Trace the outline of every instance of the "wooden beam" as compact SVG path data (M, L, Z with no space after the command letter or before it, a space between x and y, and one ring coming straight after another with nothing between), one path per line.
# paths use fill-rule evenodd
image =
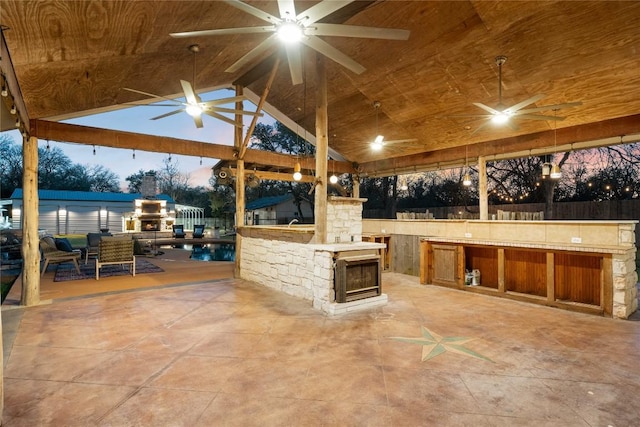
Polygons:
M547 131L507 138L441 150L437 150L405 156L385 159L360 164L360 170L370 176L387 176L416 171L422 171L447 167L459 167L463 165L468 152L469 159L484 156L487 161L507 159L533 155L539 155L567 151L571 149L584 149L605 146L622 143L636 142L640 137L625 137L631 135L640 135L640 114L598 122L558 129L556 143L554 130Z
M315 243L327 243L328 222L327 215L327 196L328 192L327 185L328 139L328 114L327 73L324 55L316 55L316 168L316 176L314 216L314 239Z
M310 175L303 174L300 181L294 181L292 173L287 173L266 171L262 171L258 170L253 171L245 171L245 175L251 174L255 174L259 179L264 180L271 180L292 182L296 182L315 183L315 177ZM235 177L237 176L237 172L236 168L229 168L231 175Z
M16 115L19 117L24 129L28 131L29 116L22 94L14 68L4 34L2 25L0 25L0 69L2 72L2 83L6 85L5 89L9 91L9 96L2 98L7 106L7 112L11 107L12 102L15 106L17 111ZM12 123L8 125L15 129L15 125ZM5 131L10 129L1 129Z
M270 90L278 68L280 61L278 57L273 66L271 73L267 82L264 90L259 102L257 106L257 112L261 111L263 107ZM239 149L239 159L244 159L245 154L249 143L258 120L258 115L253 116L251 123L248 129L247 129L245 137Z
M83 144L144 151L165 153L169 152L173 154L218 159L229 161L235 161L238 153L234 147L226 145L150 135L141 134L42 120L32 120L30 124L31 128L30 134L44 140ZM295 156L254 149L247 149L245 156L245 162L284 168L293 168L296 161L300 160L301 166L305 169L315 169L314 158L299 159ZM355 173L352 163L335 161L335 171L339 173Z

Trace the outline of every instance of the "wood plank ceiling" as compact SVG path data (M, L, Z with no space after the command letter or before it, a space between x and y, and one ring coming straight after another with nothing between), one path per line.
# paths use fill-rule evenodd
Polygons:
M349 163L356 162L361 170L375 176L462 162L465 156L508 156L514 153L551 151L555 143L562 147L588 145L590 141L640 133L640 1L370 1L355 2L327 19L354 25L410 29L409 41L397 41L328 37L323 39L367 68L359 76L328 59L329 145ZM179 79L192 80L192 58L187 46L197 42L200 46L196 79L198 88L230 87L239 81L258 96L265 88L268 56L233 74L223 71L266 37L263 33L177 39L169 37L170 32L262 25L263 21L220 1L125 1L1 0L0 21L30 120L79 116L91 111L110 109L145 97L121 90L125 86L165 96L181 93ZM498 104L498 69L494 60L498 54L509 57L503 68L502 103L510 106L540 93L546 96L531 107L581 101L583 105L556 112L567 119L558 123L555 141L552 121L518 120L518 128L488 126L473 134L484 119L456 118L451 115L484 113L472 103L477 102L494 107ZM282 61L266 102L312 134L315 130L315 54L306 48L303 56L305 84L292 86L286 61ZM415 138L416 142L387 144L381 152L373 152L368 145L378 132L388 140ZM272 15L280 15L275 1L246 1ZM153 142L140 140L138 149L154 151ZM295 2L298 13L317 1ZM377 133L373 101L380 101ZM212 144L233 145L212 135ZM211 151L224 158L229 151Z

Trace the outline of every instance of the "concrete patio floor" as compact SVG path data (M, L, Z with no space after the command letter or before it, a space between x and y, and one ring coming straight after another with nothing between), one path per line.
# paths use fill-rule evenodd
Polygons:
M312 309L309 303L245 281L231 278L232 264L217 267L219 276L201 277L201 267L166 257L163 273L148 275L146 287L120 285L97 296L75 291L66 293L43 280L43 298L57 296L50 305L3 310L3 336L14 334L5 350L3 426L373 426L637 426L640 409L640 323L593 316L431 286L419 286L417 278L393 273L383 273L383 289L390 301L382 308L332 318ZM111 278L83 286L104 286ZM121 279L130 283L145 275Z

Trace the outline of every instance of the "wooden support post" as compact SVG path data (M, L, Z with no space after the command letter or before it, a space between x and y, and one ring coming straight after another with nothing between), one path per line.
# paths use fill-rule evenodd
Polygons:
M352 182L353 188L352 197L355 198L359 198L360 196L360 183L359 176L357 175L353 175L352 178Z
M555 302L555 258L553 252L546 252L546 297L547 301L551 303Z
M315 234L314 238L316 243L327 243L327 187L328 139L327 85L327 79L324 55L316 55L316 75L317 79L316 84L317 91L316 96L316 177L315 198Z
M23 210L22 214L23 226L22 246L23 262L21 305L28 306L38 305L40 301L40 259L38 225L39 208L38 189L38 147L37 138L31 137L23 140Z
M479 197L479 206L480 220L489 220L488 209L488 188L486 164L486 158L483 156L479 156L478 159L479 188L478 187Z
M236 203L236 216L235 220L236 226L236 230L245 225L245 202L244 169L244 160L237 158L237 165L235 185ZM242 238L241 233L236 232L236 243L235 264L234 275L237 279L241 277L241 260ZM238 154L242 144L242 127L235 127L234 140L234 144ZM236 96L242 96L243 90L242 86L236 85ZM236 114L235 119L237 122L241 123L243 119L242 114ZM236 109L242 110L242 102L236 102Z

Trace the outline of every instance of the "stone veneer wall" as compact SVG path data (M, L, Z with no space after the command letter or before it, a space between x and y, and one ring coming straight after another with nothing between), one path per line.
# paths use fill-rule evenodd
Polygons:
M294 296L311 301L314 308L327 311L325 305L335 301L335 292L333 288L334 274L332 252L315 250L313 246L308 244L248 237L243 237L241 251L242 266L240 270L242 278L285 293Z
M638 309L638 291L637 287L638 277L636 269L636 250L629 250L622 254L615 254L612 256L613 284L613 305L612 316L615 318L621 318L625 319Z
M362 242L362 209L363 203L368 199L329 196L327 206L327 243L337 243Z

